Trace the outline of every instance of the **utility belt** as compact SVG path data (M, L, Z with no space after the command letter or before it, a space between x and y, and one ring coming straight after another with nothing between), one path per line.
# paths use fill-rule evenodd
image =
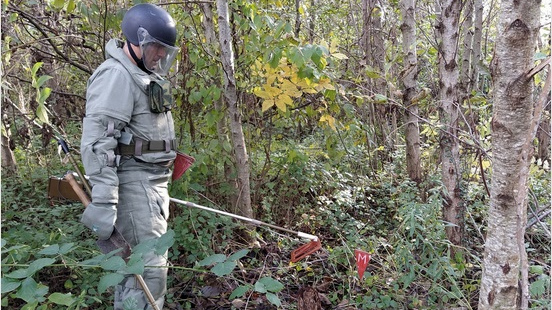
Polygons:
M177 143L175 139L169 140L154 140L150 141L144 140L137 138L133 138L134 141L127 145L128 144L119 143L116 152L117 155L126 156L124 155L138 156L149 153L164 152L168 153L172 150L177 150Z

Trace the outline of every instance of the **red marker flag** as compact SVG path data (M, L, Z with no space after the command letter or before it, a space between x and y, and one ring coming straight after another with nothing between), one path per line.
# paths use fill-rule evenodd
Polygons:
M367 267L371 257L371 254L367 252L355 249L354 254L355 252L355 257L357 265L358 275L359 273L359 279L362 280L364 272L366 268Z

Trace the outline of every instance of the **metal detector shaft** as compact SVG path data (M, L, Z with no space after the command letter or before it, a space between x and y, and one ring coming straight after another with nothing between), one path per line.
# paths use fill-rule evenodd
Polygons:
M66 155L68 156L70 161L79 177L85 188L87 192L90 197L92 195L90 186L89 185L81 171L77 163L71 153L67 144L62 138L58 139L58 143L61 148Z
M278 230L284 231L293 234L297 235L299 237L309 239L314 241L318 241L318 237L313 235L297 231L295 231L254 219L238 215L223 211L215 209L210 208L190 202L173 198L171 196L170 200L176 203L190 207L196 208L216 213L234 218L251 223L255 225L262 226L266 226Z

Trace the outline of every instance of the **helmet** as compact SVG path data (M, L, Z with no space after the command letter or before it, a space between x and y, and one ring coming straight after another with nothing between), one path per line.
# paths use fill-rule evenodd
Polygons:
M149 34L154 38L170 46L175 46L176 38L176 25L172 17L165 10L158 6L153 4L144 3L136 5L129 9L124 16L121 26L124 35L129 42L137 46L139 45L138 30L141 27L148 31Z
M164 76L169 70L178 50L175 46L176 40L176 26L174 21L167 11L156 5L144 3L133 6L124 16L121 27L124 35L129 43L140 47L142 54L142 59L136 60L140 67L144 67L148 73L153 72Z

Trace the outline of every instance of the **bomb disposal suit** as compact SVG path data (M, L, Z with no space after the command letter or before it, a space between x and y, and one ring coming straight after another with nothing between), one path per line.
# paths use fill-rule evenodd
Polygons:
M141 59L129 47L132 59L125 53L123 41L112 39L106 46L106 61L98 67L88 81L86 110L81 143L81 151L84 167L92 187L92 201L83 214L81 221L102 240L110 238L114 225L132 247L145 240L158 238L167 231L167 219L169 215L168 182L171 176L171 167L176 155L174 124L170 110L172 102L168 88L169 83L160 77L167 72L176 51L174 47L176 32L173 20L163 9L151 4L140 4L130 9L125 15L122 26L127 42L141 49ZM151 309L147 299L133 276L128 276L116 287L114 309L123 309L123 303L138 309ZM167 268L146 268L143 277L159 308L163 308L167 274ZM145 266L167 266L166 253L158 255L152 251L143 256ZM162 48L160 58L148 52L150 48Z

